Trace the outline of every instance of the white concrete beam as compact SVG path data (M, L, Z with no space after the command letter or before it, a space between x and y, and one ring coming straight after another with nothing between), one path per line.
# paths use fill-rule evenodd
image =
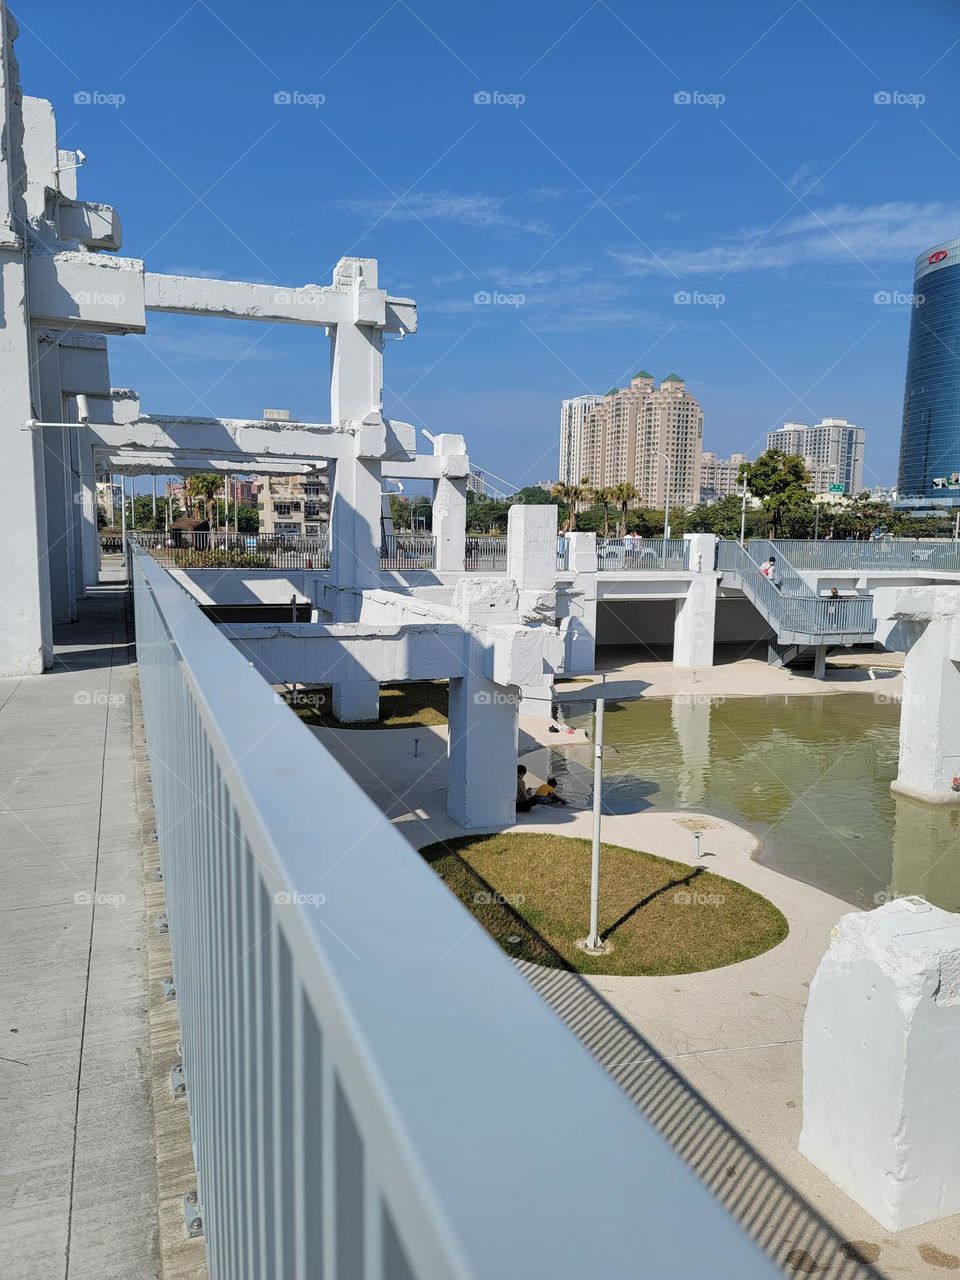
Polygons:
M34 323L53 328L77 328L107 334L144 333L146 328L144 305L144 272L141 260L67 250L55 253L31 252L29 273L30 313Z

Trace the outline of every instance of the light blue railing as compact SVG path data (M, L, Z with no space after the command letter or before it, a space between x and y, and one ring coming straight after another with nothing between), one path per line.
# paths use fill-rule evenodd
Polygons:
M597 545L599 571L627 570L662 570L683 571L688 568L688 544L684 539L628 538L598 538Z
M620 1275L637 1267L660 1279L715 1275L773 1278L774 1268L607 1076L395 828L165 570L135 544L130 546L138 663L166 896L194 1155L210 1280L496 1280L509 1275L559 1279Z
M882 539L874 541L818 540L777 540L776 544L797 569L844 569L911 570L938 569L960 573L960 549L955 542L942 542Z
M718 567L725 572L735 574L745 594L771 624L780 638L796 643L816 645L847 642L871 637L875 629L871 597L867 596L848 598L820 598L804 583L804 591L798 584L803 582L781 552L777 557L777 569L769 578L760 572L760 564L767 559L771 543L752 541L745 550L736 541L724 540L718 546Z

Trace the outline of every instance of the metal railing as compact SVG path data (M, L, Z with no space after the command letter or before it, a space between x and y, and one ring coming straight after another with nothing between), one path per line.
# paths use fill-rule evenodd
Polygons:
M376 806L160 565L130 544L138 665L165 888L199 1204L211 1280L307 1280L493 1280L506 1274L568 1280L617 1275L639 1257L646 1272L664 1280L690 1276L774 1277L775 1269L663 1141Z
M777 557L777 568L769 578L760 572L760 563L766 559L771 543L753 541L746 550L733 540L724 540L718 546L718 569L735 574L745 594L775 629L779 637L798 643L827 644L855 638L869 638L875 630L872 599L868 595L849 598L819 598L802 580L781 552Z
M329 569L329 554L326 536L311 538L277 535L175 530L168 533L149 531L130 531L128 540L147 551L161 564L174 568L260 569Z
M122 533L99 534L100 549L102 554L121 554L123 550Z
M779 540L775 543L798 569L845 569L910 570L937 569L960 573L960 547L952 541L945 542L885 539L866 541L824 539L819 541L803 540Z
M684 539L631 538L628 534L626 538L597 538L598 565L599 571L622 570L678 570L685 571L688 567L688 545Z
M435 565L435 539L432 534L396 533L383 536L381 546L381 569L432 569Z
M507 565L507 536L487 535L467 535L465 546L465 568L467 572L505 572Z

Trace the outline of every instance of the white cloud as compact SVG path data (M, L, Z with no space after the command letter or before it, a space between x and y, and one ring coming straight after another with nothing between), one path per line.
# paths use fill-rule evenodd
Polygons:
M957 235L960 230L960 207L943 202L917 203L889 202L870 206L843 204L807 212L783 221L764 234L763 226L740 230L721 243L698 249L662 249L658 254L611 251L611 255L630 274L673 274L680 276L788 268L805 264L826 265L858 263L889 264L908 269L917 253L928 245Z
M399 200L390 195L344 198L323 202L323 207L350 213L371 220L440 222L512 233L523 232L547 236L553 233L546 223L510 211L509 206L527 200L540 204L554 197L548 189L538 189L521 197L507 197L490 194L460 194L447 191L429 192L413 192Z

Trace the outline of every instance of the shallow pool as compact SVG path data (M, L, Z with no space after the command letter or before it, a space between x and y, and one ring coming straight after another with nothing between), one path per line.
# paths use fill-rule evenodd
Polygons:
M749 829L763 842L757 860L863 907L885 900L882 895L916 893L945 908L960 910L960 806L931 806L894 796L888 787L897 770L899 705L882 691L873 696L863 693L719 699L693 695L607 703L604 763L604 812L623 814L649 809L694 811L721 816ZM564 794L578 806L592 804L592 747L544 751L525 759L537 775L556 774ZM590 727L593 710L585 703L563 702L563 718Z

